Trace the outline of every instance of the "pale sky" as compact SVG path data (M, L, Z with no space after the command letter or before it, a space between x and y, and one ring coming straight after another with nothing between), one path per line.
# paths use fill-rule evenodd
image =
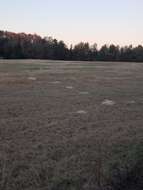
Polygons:
M51 36L60 40L64 40L66 44L74 44L82 41L86 42L87 41L92 44L96 42L99 46L106 43L108 44L115 43L113 44L126 45L132 44L134 45L143 44L143 0L0 0L0 30L6 30L16 32L36 33L43 36Z

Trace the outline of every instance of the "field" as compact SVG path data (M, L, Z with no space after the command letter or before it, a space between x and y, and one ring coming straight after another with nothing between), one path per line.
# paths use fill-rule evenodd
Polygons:
M3 190L101 190L143 190L143 63L81 62L48 61L30 60L0 60L0 189Z

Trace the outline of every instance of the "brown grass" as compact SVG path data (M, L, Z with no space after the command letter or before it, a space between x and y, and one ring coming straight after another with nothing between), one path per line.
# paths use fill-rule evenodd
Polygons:
M0 190L143 190L143 130L142 126L143 120L143 101L142 97L143 85L143 65L139 63L95 63L55 62L56 66L52 63L48 62L36 63L36 68L40 67L40 72L35 68L35 64L31 62L28 68L28 63L10 63L10 68L8 64L0 64L1 71L0 76ZM102 102L108 99L116 102L113 106L102 105ZM30 76L35 76L38 80L32 81L27 79ZM86 110L87 114L78 114L77 110ZM60 84L52 84L51 81L60 81ZM42 72L42 64L44 64L43 70L48 66L48 70ZM78 92L89 92L89 94L82 95ZM74 88L69 90L64 87L73 86ZM132 105L129 102L134 100L135 101Z

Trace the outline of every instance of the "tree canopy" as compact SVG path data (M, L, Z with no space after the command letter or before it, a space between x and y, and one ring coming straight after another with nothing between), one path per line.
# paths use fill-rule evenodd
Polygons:
M51 38L53 37L46 37L42 38L42 37L36 34L15 33L6 31L0 31L0 58L13 59L42 59L65 60L70 60L93 61L128 61L143 62L143 46L141 45L136 46L138 47L133 47L132 45L123 47L117 46L113 44L109 45L104 45L99 49L98 50L97 45L95 42L92 46L87 42L81 42L69 48L66 45L63 41L59 41L56 39Z

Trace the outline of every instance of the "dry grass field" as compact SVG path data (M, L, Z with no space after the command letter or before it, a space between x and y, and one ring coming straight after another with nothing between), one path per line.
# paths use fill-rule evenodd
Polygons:
M29 60L0 60L0 190L143 190L143 63L137 63L78 62L51 61Z

